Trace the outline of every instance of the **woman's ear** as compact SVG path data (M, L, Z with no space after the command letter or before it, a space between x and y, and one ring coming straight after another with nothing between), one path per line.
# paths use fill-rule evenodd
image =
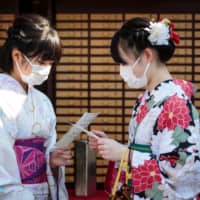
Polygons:
M16 48L15 47L12 51L11 56L12 56L13 64L17 63L16 62L21 64L22 62L22 55L21 51L20 51Z
M147 63L151 63L152 62L154 57L154 53L152 49L148 48L145 48L143 52L144 56L144 62Z

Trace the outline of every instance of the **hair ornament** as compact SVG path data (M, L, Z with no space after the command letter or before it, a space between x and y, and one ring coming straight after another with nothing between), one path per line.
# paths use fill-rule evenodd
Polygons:
M145 30L150 33L149 34L148 38L149 42L153 45L167 45L169 44L169 40L173 41L174 43L179 44L180 39L178 34L175 31L174 33L174 28L175 28L174 24L172 24L170 20L166 18L163 19L158 22L155 22L151 21L149 27L146 27Z

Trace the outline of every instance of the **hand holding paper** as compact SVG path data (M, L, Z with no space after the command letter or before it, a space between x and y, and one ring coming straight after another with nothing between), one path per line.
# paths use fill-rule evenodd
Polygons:
M69 146L70 143L82 132L84 132L89 135L97 138L97 136L91 132L85 129L85 128L89 126L92 121L97 117L99 113L84 113L80 119L79 120L79 121L74 124L70 122L69 122L72 126L69 131L65 133L63 137L56 143L56 147L64 147Z
M89 145L91 149L97 152L98 150L98 143L97 145L98 140L97 139L93 137L89 137ZM99 138L107 138L109 137L103 132L98 130L93 130L93 134L95 134L99 140Z
M96 139L98 139L98 136L96 135L92 132L85 129L79 125L78 124L74 124L68 121L67 123L68 123L73 126L79 129L83 132L87 134L87 135Z

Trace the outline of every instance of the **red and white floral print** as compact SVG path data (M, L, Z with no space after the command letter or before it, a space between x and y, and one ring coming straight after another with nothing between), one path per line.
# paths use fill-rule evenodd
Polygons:
M158 118L158 130L162 130L166 128L168 128L168 130L172 130L179 126L183 128L187 128L189 125L190 120L191 122L190 111L187 105L186 104L186 100L175 95L169 97L169 99L164 102L163 108Z
M152 188L153 183L156 182L160 183L161 181L160 170L159 168L156 160L148 160L144 162L144 165L140 165L136 168L133 168L132 172L133 182L133 188L135 193L138 193L146 190Z
M195 89L193 84L184 80L176 79L175 78L174 83L180 86L185 93L187 97L188 96L190 99L192 97Z
M138 149L134 149L131 157L132 177L132 192L134 200L140 200L149 199L156 200L187 199L196 199L200 198L196 196L200 193L200 164L197 152L200 152L199 143L199 121L198 112L197 112L189 99L195 91L191 83L179 80L168 80L161 83L151 92L145 92L143 98L137 101L133 111L129 127L129 143L144 145L149 145L151 151L149 152L142 151ZM126 179L123 173L119 182L122 182ZM196 160L194 159L194 155L196 155ZM195 152L191 150L195 148Z
M148 111L147 105L146 101L144 105L143 105L139 108L139 112L137 114L136 119L138 124L142 121Z

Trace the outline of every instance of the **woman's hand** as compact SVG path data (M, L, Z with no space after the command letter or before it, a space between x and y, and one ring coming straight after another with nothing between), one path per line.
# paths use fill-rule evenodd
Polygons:
M97 152L98 150L97 139L96 139L93 137L89 137L89 147L93 150ZM95 130L92 130L92 132L96 135L101 138L108 138L108 137L104 132Z
M66 148L62 147L64 148L56 148L51 152L50 157L50 166L53 168L61 166L71 165L72 163L72 153L70 149L65 147Z
M99 138L97 142L97 146L99 154L103 157L101 158L103 158L107 160L114 161L120 161L121 159L122 153L127 147L125 145L121 144L116 141L112 139L106 138Z

